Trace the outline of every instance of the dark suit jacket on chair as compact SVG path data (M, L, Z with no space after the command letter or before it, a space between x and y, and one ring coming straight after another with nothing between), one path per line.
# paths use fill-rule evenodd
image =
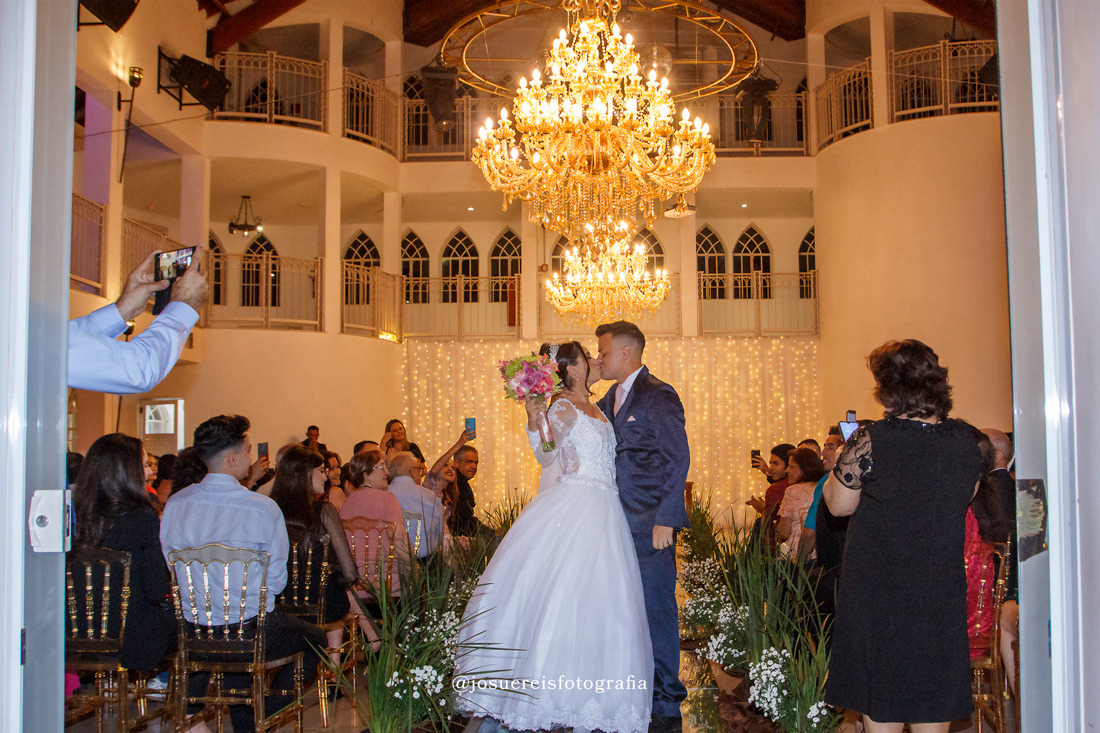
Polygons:
M613 425L617 437L616 460L617 480L620 496L631 531L636 533L651 532L655 525L677 528L687 528L689 521L683 500L690 458L682 403L673 388L650 374L643 365L617 416L613 414L615 395L621 385L615 384L597 404Z

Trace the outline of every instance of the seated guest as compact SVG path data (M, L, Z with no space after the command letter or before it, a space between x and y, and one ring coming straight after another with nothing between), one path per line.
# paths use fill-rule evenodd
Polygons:
M379 448L379 444L377 442L369 440L363 440L355 444L352 451L352 456L366 450L375 450Z
M342 487L341 473L342 469L340 455L332 451L322 454L325 461L325 485L321 500L331 504L338 512L346 497Z
M402 510L397 498L388 491L388 474L383 454L378 450L370 450L355 454L349 462L351 482L356 488L346 499L340 511L341 518L345 520L356 517L393 522L396 527L393 540L393 554L396 567L388 589L391 596L400 596L400 576L408 571L411 565L409 540L404 525ZM372 581L372 573L366 571L367 564L378 562L373 545L362 550L362 564L357 553L356 560L360 574L365 580ZM362 616L361 627L369 640L377 647L378 637L372 625ZM360 590L358 594L360 599L370 600L366 590ZM367 608L371 614L377 617L378 608Z
M306 432L307 436L306 440L302 441L301 445L321 453L327 452L327 446L323 443L319 442L319 428L315 425L309 425Z
M423 477L422 485L441 498L443 497L443 484L440 480L441 474L445 466L450 465L453 473L454 465L451 459L474 435L473 431L464 429L460 434L456 442L437 459L433 465ZM454 481L454 477L445 480Z
M129 670L151 670L157 667L176 646L176 624L168 599L170 588L169 572L163 556L159 534L160 524L145 487L145 465L147 457L140 440L120 433L102 436L92 444L76 479L73 499L75 518L74 548L102 547L131 553L130 591L120 663Z
M458 499L454 509L453 534L460 536L474 536L482 526L474 515L476 504L475 498L469 482L474 478L478 470L479 456L477 449L472 446L464 445L455 453L454 457L457 474Z
M994 544L1006 542L1012 529L1012 521L1004 515L996 483L990 476L995 464L994 447L986 435L975 430L983 463L982 477L966 515L964 551L967 585L967 626L971 659L989 655L992 641L994 614L993 600L996 571Z
M215 542L269 553L265 633L266 656L276 660L303 651L308 678L317 660L313 649L325 646L325 636L317 626L274 610L276 596L287 582L288 537L282 513L276 503L264 495L250 491L240 484L252 467L248 419L238 415L221 415L203 422L194 430L194 448L208 469L206 477L175 494L167 504L160 533L165 558L174 550L197 547ZM248 706L230 706L230 716L236 732L255 730L253 712ZM244 618L254 618L259 612L259 584L248 583ZM288 690L293 685L294 666L289 664L275 672L273 689ZM210 676L196 673L188 682L189 695L203 695ZM271 695L265 701L266 714L271 714L290 702L289 696ZM209 621L204 614L199 618L213 626L226 623L220 603L214 603ZM247 687L251 678L247 675L226 675L226 687ZM240 598L241 575L238 571L229 575L229 595ZM197 621L185 592L182 599L184 618L190 623ZM215 573L210 578L211 591L219 598L222 594L222 577ZM200 708L192 706L187 713L194 714Z
M414 526L406 525L411 541L419 536L420 540L416 553L418 558L423 559L433 555L443 544L446 531L442 501L431 491L416 484L422 470L421 464L412 452L399 452L390 461L391 479L389 483L389 491L397 498L403 512L413 512L421 517Z
M189 486L199 482L206 476L207 469L198 452L194 447L188 447L181 450L176 457L171 474L171 488L169 494L170 498Z
M789 483L778 511L779 520L778 533L780 541L786 542L792 554L798 557L802 527L814 498L814 493L817 482L826 474L821 460L811 448L798 448L790 453L788 459L787 479ZM811 552L808 557L798 559L813 559L817 553Z
M830 427L821 452L822 463L826 474L821 477L815 486L814 497L803 525L801 535L799 552L801 557L816 556L816 519L827 475L834 467L840 450L845 444L838 424Z
M400 420L392 419L386 424L386 431L379 445L380 449L385 453L387 460L392 459L397 453L405 451L412 452L421 463L425 462L422 452L416 444L409 441L404 425Z
M808 438L798 443L797 448L807 448L813 451L817 455L819 459L822 457L822 447L815 438Z
M783 443L773 448L766 464L758 457L753 464L766 475L770 483L762 500L758 497L752 497L746 502L760 513L759 524L761 535L773 542L776 535L775 530L778 520L777 512L789 483L787 479L788 459L790 453L795 449L794 445Z
M156 474L151 486L156 492L157 498L162 508L171 494L172 484L171 477L172 469L177 457L175 454L168 453L161 456L157 459Z
M320 454L302 446L295 446L286 453L277 470L271 496L282 512L291 544L308 543L328 535L336 563L326 585L324 623L331 623L344 617L350 610L346 589L358 582L359 576L338 512L330 503L318 500L322 496L327 473ZM343 630L329 631L328 648L337 648L342 644ZM335 652L333 662L338 663L339 654Z

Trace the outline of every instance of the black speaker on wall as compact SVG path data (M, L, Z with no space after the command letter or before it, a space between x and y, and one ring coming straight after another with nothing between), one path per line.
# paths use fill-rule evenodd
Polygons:
M108 26L113 31L118 32L128 20L136 8L139 0L80 0L80 4L99 19L103 24ZM82 23L79 25L95 25Z
M221 106L231 85L230 81L223 73L213 66L188 56L184 55L175 62L169 76L200 103L212 111Z

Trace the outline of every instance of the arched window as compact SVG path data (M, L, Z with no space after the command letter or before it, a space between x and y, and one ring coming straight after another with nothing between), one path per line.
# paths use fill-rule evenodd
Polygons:
M242 279L241 306L263 306L280 307L280 269L277 251L266 235L260 234L247 248L242 265ZM265 304L263 297L265 289L260 286L266 280L270 281L267 290L268 300Z
M406 78L403 85L403 95L405 99L410 101L406 103L405 125L406 145L416 147L428 145L429 139L429 128L431 121L427 106L424 102L422 82L418 76L414 74Z
M559 276L559 278L564 276L564 271L565 255L568 250L568 240L565 236L561 236L551 251L550 264L551 275L556 272Z
M696 234L697 271L700 276L699 281L699 299L723 299L727 298L726 280L725 276L727 268L725 247L718 236L709 227L705 226Z
M410 231L404 235L401 246L402 268L402 274L405 279L405 302L411 304L429 303L428 290L429 264L427 251L423 243L417 235Z
M380 263L380 256L377 248L369 236L360 230L349 244L344 253L342 259L348 265L343 268L344 278L344 305L361 305L370 303L370 295L367 268L378 267Z
M465 232L459 230L449 240L442 253L442 275L444 279L441 302L448 303L458 302L457 280L460 276L468 279L463 285L463 303L478 303L478 288L479 264L477 248Z
M511 278L521 273L521 239L511 229L507 229L494 243L490 256L491 301L495 303L507 302L509 289L512 285Z
M815 236L814 227L811 227L801 243L799 249L799 262L800 284L799 288L800 298L805 299L813 299L816 295L816 267Z
M732 297L739 299L749 299L753 297L752 278L753 273L760 273L761 288L759 297L766 299L771 298L770 279L769 274L771 273L770 250L766 240L753 224L742 233L732 252L732 272L735 276Z
M224 250L212 232L208 236L208 250L210 254L210 296L212 305L227 305L226 290L226 264Z
M643 228L634 236L634 244L644 244L647 254L647 268L651 271L664 268L664 254L662 246L656 236L647 228Z

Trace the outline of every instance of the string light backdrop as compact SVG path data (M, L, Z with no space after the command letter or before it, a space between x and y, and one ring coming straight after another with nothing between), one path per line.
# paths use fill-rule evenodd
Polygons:
M708 494L727 519L732 506L735 521L742 522L756 515L743 504L754 493L763 493L767 483L761 474L749 467L751 449L759 449L766 458L772 446L784 442L796 443L810 436L822 442L828 429L818 412L816 340L808 338L756 339L700 336L700 338L648 338L643 361L654 375L672 385L683 399L692 457L688 480L694 482L696 492ZM518 492L534 496L539 473L525 433L526 415L521 404L505 399L497 362L537 350L539 342L516 340L444 341L409 339L407 345L407 422L411 438L423 448L430 463L457 440L467 417L476 417L480 467L473 486L480 512ZM611 382L601 382L593 389L597 397L604 395ZM597 341L593 336L581 342L594 353Z

